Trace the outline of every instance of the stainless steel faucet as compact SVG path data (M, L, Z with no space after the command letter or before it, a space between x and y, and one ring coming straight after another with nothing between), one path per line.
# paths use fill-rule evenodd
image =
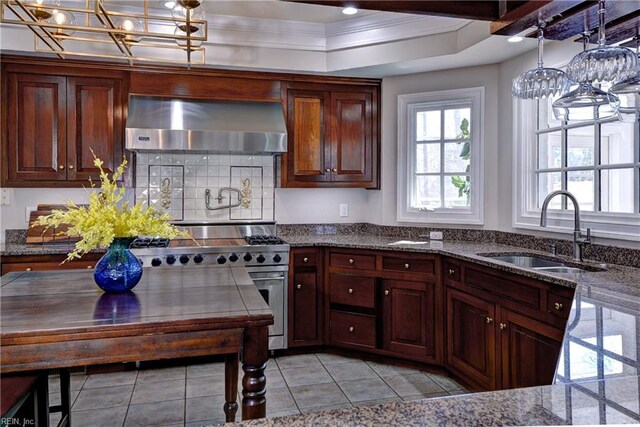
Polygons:
M580 225L580 212L578 202L574 195L567 191L563 190L559 190L548 194L543 203L541 211L541 216L540 225L545 228L547 221L547 214L548 206L552 198L558 195L564 195L574 204L574 219L573 248L573 260L580 262L582 261L582 245L591 244L590 228L587 228L586 235L583 236Z

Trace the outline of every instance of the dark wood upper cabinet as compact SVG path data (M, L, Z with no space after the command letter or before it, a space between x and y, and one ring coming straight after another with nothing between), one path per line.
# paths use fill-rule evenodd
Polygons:
M288 131L288 152L284 155L282 183L282 187L344 187L379 188L379 120L378 115L379 105L379 85L346 85L342 86L296 83L284 84L283 96L285 100Z
M124 132L122 83L122 79L92 78L83 78L73 77L68 79L67 86L67 104L68 148L67 152L68 166L68 179L85 181L89 178L98 179L99 171L94 165L93 153L104 162L103 168L107 173L112 173L122 161L123 151L123 136Z
M32 66L26 74L24 66L8 64L3 71L3 82L7 91L5 112L3 116L3 164L2 185L9 187L78 187L86 185L88 178L97 179L99 174L93 163L93 153L104 161L104 170L112 173L122 160L124 147L124 116L127 73L119 71L76 70L65 66Z
M66 78L58 76L12 73L7 73L6 118L4 137L7 149L4 155L4 168L7 173L3 174L3 186L8 183L17 184L27 181L58 181L66 179L66 149L67 145L66 118Z
M383 322L384 348L394 352L436 358L435 346L436 340L435 295L435 286L429 283L395 280L383 280Z

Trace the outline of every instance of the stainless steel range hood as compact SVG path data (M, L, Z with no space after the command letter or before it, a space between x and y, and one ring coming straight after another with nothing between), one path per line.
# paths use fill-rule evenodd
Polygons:
M287 151L287 132L281 103L265 102L216 101L172 99L137 96L130 96L126 130L126 148L133 151L143 152L156 151L179 152L236 153L281 153Z

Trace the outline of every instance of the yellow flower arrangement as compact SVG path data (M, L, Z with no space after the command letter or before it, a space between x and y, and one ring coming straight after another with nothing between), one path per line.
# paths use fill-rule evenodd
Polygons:
M90 194L90 200L88 205L78 206L74 201L67 201L67 210L53 210L50 215L40 216L32 226L58 227L63 224L68 225L67 231L60 233L67 236L80 236L81 240L77 242L73 251L69 253L65 262L80 257L90 251L99 247L108 247L115 238L132 238L142 235L169 238L174 238L180 236L188 237L189 235L169 223L170 218L168 214L162 213L152 207L143 207L141 203L129 208L129 201L122 202L126 189L117 186L117 180L123 176L127 162L125 158L110 178L103 168L103 161L94 155L94 165L100 170L101 192L95 191ZM89 179L91 188L97 188L91 179Z

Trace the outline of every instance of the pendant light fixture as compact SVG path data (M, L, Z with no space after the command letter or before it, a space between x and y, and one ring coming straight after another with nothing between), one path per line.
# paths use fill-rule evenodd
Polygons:
M544 35L543 31L546 24L543 22L538 24L538 67L521 74L513 81L512 90L512 95L517 98L524 99L536 99L549 97L564 92L568 89L568 80L566 74L561 70L554 68L544 68L543 63L543 49Z
M638 33L635 38L636 42L636 49L638 57L638 64L636 76L623 81L612 86L610 92L616 95L620 100L620 104L618 109L618 113L620 121L630 123L634 123L640 121L640 27Z

